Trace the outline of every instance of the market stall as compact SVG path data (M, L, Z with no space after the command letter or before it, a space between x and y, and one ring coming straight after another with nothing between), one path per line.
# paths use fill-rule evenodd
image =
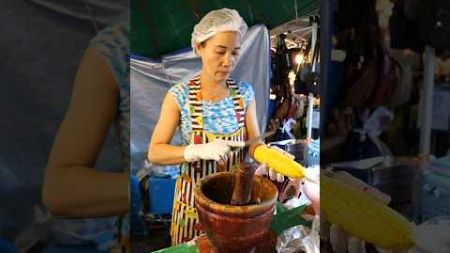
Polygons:
M318 88L319 58L318 47L318 3L314 1L295 1L291 3L264 3L244 5L223 1L218 5L208 3L180 5L173 14L166 11L169 5L173 7L176 3L165 3L149 6L144 2L132 1L132 20L136 21L136 26L132 27L131 92L131 148L132 170L135 174L134 181L136 195L132 196L132 232L135 249L140 252L166 248L161 251L186 250L205 246L205 236L193 241L189 244L183 244L175 248L169 248L169 230L172 207L171 193L175 187L175 178L179 176L179 166L156 166L147 160L148 142L159 115L159 109L164 95L172 85L185 81L201 69L199 59L188 45L193 26L207 11L221 7L235 8L243 16L249 27L240 49L241 56L231 77L248 81L253 86L257 106L258 124L262 132L273 132L265 141L270 146L277 146L283 150L282 157L291 157L287 163L309 165L318 164L318 142L313 142L313 148L306 149L307 138L317 139L319 126L318 113L320 102ZM287 178L280 183L272 182L280 195L278 207L279 211L270 222L272 249L276 251L275 243L287 228L295 227L300 230L300 224L312 224L300 216L304 209L305 199L299 200L298 192L291 188ZM295 208L288 210L281 204L293 198L298 199ZM289 241L297 241L301 239L285 233L285 248ZM181 142L179 133L174 135L173 144ZM300 233L302 238L308 235L309 228ZM153 26L156 19L162 26ZM160 22L170 17L171 22ZM297 248L306 247L300 243Z

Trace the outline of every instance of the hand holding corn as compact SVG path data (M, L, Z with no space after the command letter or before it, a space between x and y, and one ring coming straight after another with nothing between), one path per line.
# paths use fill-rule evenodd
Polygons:
M364 241L370 242L377 247L393 250L406 250L414 245L413 226L402 216L386 205L386 198L374 198L373 195L363 191L354 183L343 182L342 178L339 180L336 173L330 172L324 172L321 176L321 196L322 200L321 210L327 220L333 223L330 228L330 239L333 249L336 253L347 252L364 252ZM347 245L348 234L352 236Z
M261 164L267 164L268 167L278 173L282 174L291 178L303 178L305 175L305 170L303 166L293 160L292 155L289 154L280 149L275 147L271 147L264 145L259 145L254 152L254 156L255 160Z

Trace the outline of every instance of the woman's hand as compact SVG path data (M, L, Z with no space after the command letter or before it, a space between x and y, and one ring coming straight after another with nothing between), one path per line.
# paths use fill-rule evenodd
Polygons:
M242 147L246 144L243 142L231 141L227 141L220 139L215 139L214 141L204 144L193 144L189 145L185 148L184 155L185 161L192 162L200 160L214 160L220 163L225 163L231 153L231 147Z
M304 178L299 179L295 179L289 178L289 179L296 189L300 189L304 192L306 196L311 202L311 204L316 214L320 213L320 178L319 180L320 174L320 166L313 166L305 169L306 177L313 180L309 180ZM255 173L256 175L263 176L268 175L271 180L279 182L284 182L284 175L277 172L269 168L268 168L266 164L261 164L257 169Z
M307 167L305 173L306 177L301 179L300 180L303 186L302 190L305 194L307 198L311 201L311 204L316 214L320 214L320 166L313 166L311 167Z
M280 173L278 173L272 169L271 169L265 164L260 164L256 170L255 173L256 175L263 176L268 175L271 180L274 181L281 182L279 183L284 182L284 175Z

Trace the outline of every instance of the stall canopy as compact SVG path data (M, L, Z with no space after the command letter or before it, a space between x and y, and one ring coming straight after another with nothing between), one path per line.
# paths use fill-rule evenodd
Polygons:
M147 0L131 0L132 23L131 30L131 49L133 54L154 58L189 46L193 26L210 10L226 7L236 9L245 20L250 27L256 24L265 24L268 29L273 28L281 24L301 16L306 16L317 12L319 4L317 0L282 0L278 1L268 0L245 0L241 1L231 0L207 0L193 1L167 0L163 1Z

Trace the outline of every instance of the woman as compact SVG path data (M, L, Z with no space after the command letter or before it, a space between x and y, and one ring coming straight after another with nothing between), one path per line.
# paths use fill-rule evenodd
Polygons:
M129 50L128 42L129 26L126 22L118 25L105 28L91 41L82 58L76 75L70 104L54 141L47 167L42 195L44 204L53 215L71 218L91 218L108 217L127 214L129 210L128 192L129 176L129 68L128 60ZM114 122L119 132L122 159L121 170L115 173L100 171L94 168L109 128ZM119 218L117 236L121 241L113 252L119 252L123 249L128 250L128 220ZM92 220L79 220L82 225L88 225ZM82 233L76 237L86 238ZM101 221L95 220L98 228ZM73 235L73 230L67 233Z
M240 149L232 151L231 147L240 146L246 140L259 136L256 113L256 107L254 93L249 83L229 79L230 74L238 61L242 39L247 29L247 25L237 11L224 8L210 12L195 26L192 36L192 46L195 53L201 58L202 66L201 73L186 83L182 83L172 87L164 99L159 119L155 127L149 147L148 158L154 164L166 165L182 163L182 174L176 183L172 219L171 233L173 245L185 242L200 234L201 230L194 204L193 188L198 180L203 177L221 170L232 171L237 167L244 154ZM169 144L172 137L178 125L180 126L184 146L174 146ZM253 156L253 151L258 143L249 146L249 153Z

